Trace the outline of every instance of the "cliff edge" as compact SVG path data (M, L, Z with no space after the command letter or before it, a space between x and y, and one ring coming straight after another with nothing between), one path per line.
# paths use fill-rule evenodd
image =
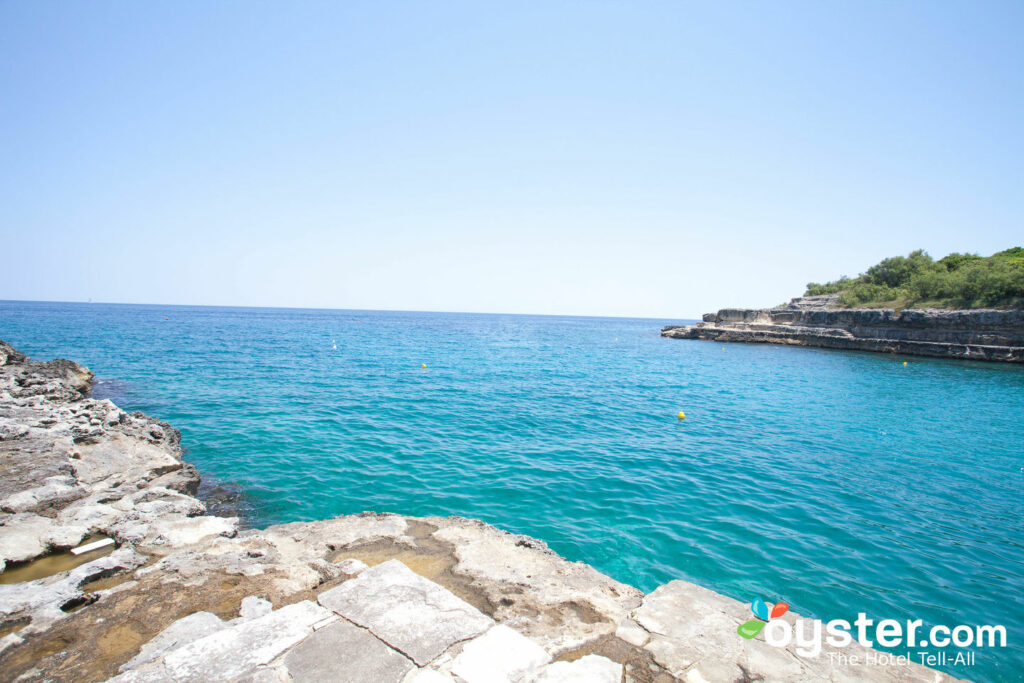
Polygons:
M691 326L665 326L661 333L663 337L733 342L766 343L976 360L1018 363L1024 362L1024 310L975 309L969 310L907 309L898 313L892 309L850 309L837 307L837 294L796 298L786 305L765 309L724 309L703 316L703 321Z

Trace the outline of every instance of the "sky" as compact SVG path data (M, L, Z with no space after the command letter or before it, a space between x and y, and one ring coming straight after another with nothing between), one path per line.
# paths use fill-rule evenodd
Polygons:
M2 2L0 6L0 299L416 310L691 318L725 306L772 306L802 293L806 283L857 274L884 257L923 248L937 258L953 250L989 254L1024 241L1024 2L1007 2L411 2Z

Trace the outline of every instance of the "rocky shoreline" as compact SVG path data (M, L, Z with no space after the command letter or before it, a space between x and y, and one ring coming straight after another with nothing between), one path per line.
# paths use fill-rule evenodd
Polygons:
M647 595L583 565L562 559L540 541L465 518L417 518L373 513L242 530L236 517L213 516L195 495L201 478L182 458L179 433L170 425L140 413L127 414L110 401L88 398L92 373L72 361L33 362L0 341L0 681L351 681L366 682L605 681L870 680L941 681L949 677L919 665L857 666L835 663L826 650L816 659L737 636L736 628L750 617L749 606L683 581L672 581ZM79 557L68 551L87 541L114 541ZM867 652L856 645L842 650L847 655Z
M795 298L788 304L768 309L724 309L703 316L703 321L692 326L665 326L661 336L679 339L698 339L725 342L767 343L987 361L1024 363L1024 310L968 310L908 309L898 313L891 309L842 309L836 307L835 295Z

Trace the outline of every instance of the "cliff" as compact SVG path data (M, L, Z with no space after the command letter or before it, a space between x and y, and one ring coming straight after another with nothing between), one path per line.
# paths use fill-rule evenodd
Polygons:
M1003 362L1024 362L1024 310L975 309L971 310L908 309L898 313L892 309L848 309L835 307L835 294L793 299L789 304L769 309L723 309L703 316L703 321L693 326L665 326L661 335L669 338L780 344Z
M92 373L70 361L35 363L0 341L0 681L40 681L320 681L389 682L570 681L871 680L942 681L948 677L914 663L854 667L826 656L812 658L737 635L737 626L751 618L749 606L683 581L671 582L646 595L583 564L566 561L537 539L511 534L477 520L370 513L244 530L236 518L213 516L195 495L200 475L183 461L179 434L170 424L88 397ZM77 555L68 551L97 540L108 545ZM862 656L866 651L855 643L843 653Z

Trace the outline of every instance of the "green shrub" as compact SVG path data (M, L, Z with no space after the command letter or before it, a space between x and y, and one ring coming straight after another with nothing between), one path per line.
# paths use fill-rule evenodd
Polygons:
M1024 247L1015 247L993 254L992 258L995 259L1006 260L1012 262L1024 262Z
M841 305L853 307L889 306L906 307L919 303L938 306L973 308L987 306L1024 306L1024 248L1014 247L987 257L966 253L952 253L936 262L923 250L914 251L905 257L898 256L885 259L855 278L843 277L833 282L808 284L805 296L838 293Z
M908 284L913 277L924 272L934 271L936 267L931 257L925 252L919 249L913 252L906 257L899 256L888 258L876 265L869 268L865 274L861 276L871 283L896 288Z
M958 269L966 263L984 259L976 254L963 254L954 252L939 260L938 263L942 265L949 271L954 271Z
M846 289L851 281L849 277L843 275L839 280L824 284L814 283L808 283L805 296L813 296L831 294L837 293Z

